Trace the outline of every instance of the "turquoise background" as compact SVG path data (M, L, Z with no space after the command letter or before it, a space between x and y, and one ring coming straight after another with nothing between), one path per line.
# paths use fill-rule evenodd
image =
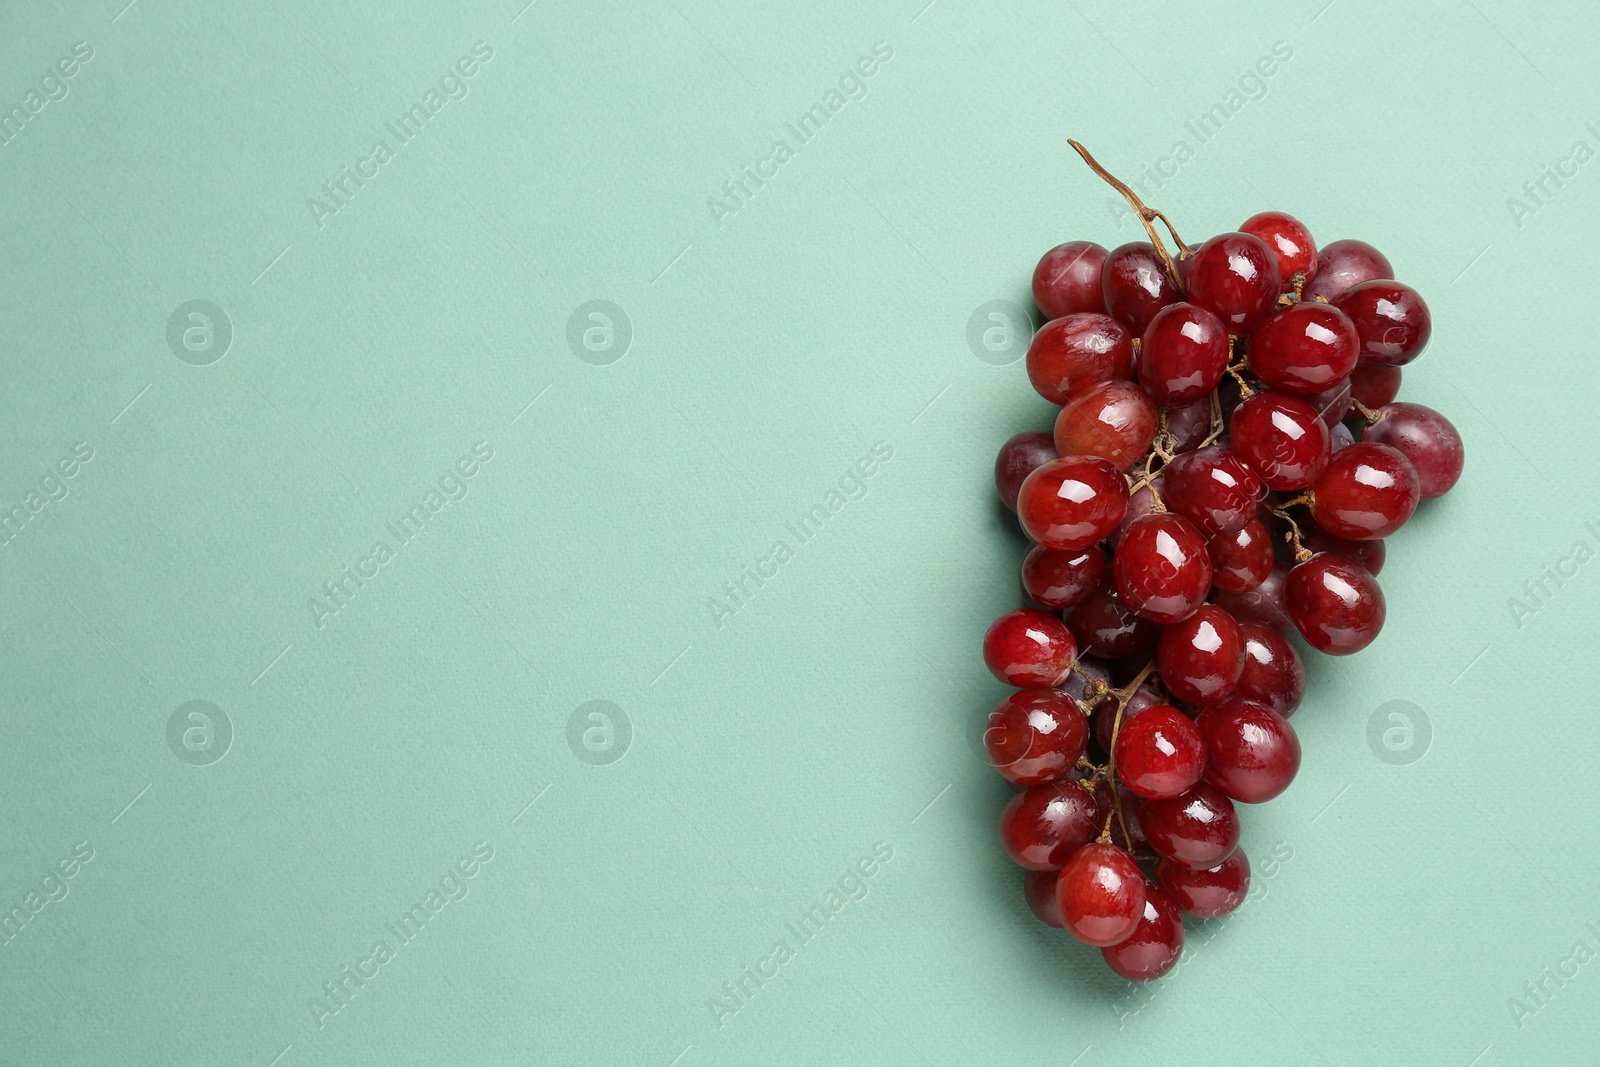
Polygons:
M1597 388L1591 270L1600 223L1600 29L1588 4L1246 2L1229 10L1142 2L608 3L93 0L0 9L0 110L24 108L0 151L0 508L25 515L0 551L0 913L28 914L0 949L0 1063L37 1064L842 1063L1594 1063L1600 989L1594 629L1600 522L1591 439ZM1311 691L1295 719L1306 761L1291 791L1245 816L1257 889L1234 917L1195 927L1177 973L1137 989L1028 913L993 828L1008 789L980 760L979 723L1002 694L977 655L987 622L1014 603L1022 538L992 497L991 459L1007 435L1049 423L1014 356L969 345L969 317L990 300L1024 303L1038 254L1072 236L1119 244L1139 230L1065 145L1070 134L1125 177L1163 166L1148 191L1192 242L1270 206L1293 211L1319 237L1375 240L1432 305L1435 337L1401 394L1448 412L1468 442L1465 480L1390 541L1387 631L1354 659L1310 661ZM788 128L877 47L873 72L805 144ZM1369 745L1368 718L1401 700L1413 732ZM832 891L839 909L809 942L787 931ZM433 891L438 912L407 942L389 928ZM1237 106L1203 144L1188 125L1233 91ZM388 128L418 102L430 118L409 142ZM758 165L768 176L735 204L722 187ZM828 520L805 542L787 528L817 504ZM413 507L425 532L406 542L391 529ZM1291 54L1257 82L1250 74L1276 44Z

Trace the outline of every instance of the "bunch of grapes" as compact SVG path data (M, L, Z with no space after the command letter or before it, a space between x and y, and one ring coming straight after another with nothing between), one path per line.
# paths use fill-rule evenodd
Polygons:
M1052 433L1020 433L1003 445L996 463L996 488L1034 544L1020 567L1028 605L998 618L984 637L984 659L996 678L1017 689L991 715L984 742L998 772L1019 789L1000 817L1001 844L1026 873L1024 895L1038 918L1101 950L1111 969L1128 979L1149 980L1168 972L1183 950L1183 916L1213 919L1240 906L1250 880L1236 805L1267 802L1288 787L1300 766L1300 746L1289 719L1304 696L1306 677L1292 634L1322 654L1353 654L1377 638L1387 610L1378 582L1387 539L1426 501L1449 491L1463 471L1462 439L1443 414L1396 399L1404 366L1422 353L1432 329L1428 307L1375 247L1349 239L1317 249L1306 226L1283 212L1264 212L1191 250L1162 216L1071 141L1092 169L1127 197L1151 238L1114 249L1076 240L1046 252L1033 275L1033 295L1049 321L1033 337L1025 362L1032 386L1060 409ZM1176 246L1173 256L1154 225L1159 220Z

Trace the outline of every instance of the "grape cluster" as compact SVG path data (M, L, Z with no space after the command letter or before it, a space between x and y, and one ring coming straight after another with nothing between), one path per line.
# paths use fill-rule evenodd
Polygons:
M1430 310L1377 249L1360 241L1338 241L1318 249L1304 224L1281 212L1263 212L1194 248L1073 141L1086 162L1130 201L1151 239L1114 249L1078 240L1047 251L1033 275L1033 295L1049 321L1033 336L1025 364L1033 388L1060 408L1052 433L1020 433L1003 445L994 468L999 494L1034 544L1020 566L1027 605L998 618L984 637L984 660L997 678L1016 689L991 714L984 742L998 773L1019 790L999 817L1002 847L1024 869L1025 898L1038 918L1101 950L1113 972L1144 981L1167 973L1183 950L1183 916L1214 918L1239 907L1251 878L1236 805L1267 802L1288 788L1301 762L1300 745L1289 720L1305 693L1306 675L1292 635L1323 654L1346 655L1367 647L1384 625L1385 601L1377 581L1388 538L1426 501L1451 489L1463 470L1462 438L1443 414L1396 399L1403 370L1430 340ZM1173 256L1154 225L1159 219L1178 248Z

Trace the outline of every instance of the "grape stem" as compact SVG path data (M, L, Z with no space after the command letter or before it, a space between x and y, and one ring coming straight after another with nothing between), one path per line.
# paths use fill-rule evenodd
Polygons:
M1352 407L1356 409L1369 424L1374 424L1381 420L1384 416L1380 413L1372 410L1353 397L1350 402Z
M1109 843L1111 822L1114 817L1122 829L1126 844L1131 851L1131 837L1122 813L1122 806L1117 790L1115 747L1126 706L1131 697L1155 670L1155 663L1152 659L1128 685L1120 689L1110 691L1109 698L1117 701L1118 706L1112 729L1112 738L1106 771L1112 811L1108 815L1100 836L1100 843Z
M1109 690L1105 683L1092 675L1075 660L1070 669L1084 679L1087 691L1098 697L1103 697ZM1087 717L1093 708L1088 702L1074 699L1074 702Z
M1180 250L1180 258L1186 258L1192 254L1192 249L1184 243L1167 217L1159 211L1149 208L1132 189L1105 169L1080 142L1069 138L1068 143L1082 158L1090 169L1120 193L1128 202L1138 216L1177 291L1182 295L1186 295L1186 290L1175 264L1163 241L1153 224L1157 218L1161 221Z
M1304 547L1302 540L1302 532L1298 525L1285 509L1291 504L1286 504L1281 508L1268 508L1269 511L1287 523L1290 528L1285 539L1293 546L1295 563L1302 563L1311 558L1313 553Z
M1207 447L1220 438L1226 427L1221 414L1221 402L1217 393L1214 389L1210 395L1211 419L1211 429L1207 436L1201 443L1200 448Z

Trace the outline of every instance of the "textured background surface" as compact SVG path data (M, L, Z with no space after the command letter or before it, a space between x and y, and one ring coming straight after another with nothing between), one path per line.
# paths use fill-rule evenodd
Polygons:
M1600 30L1586 4L1250 2L1226 16L1151 2L742 4L719 0L315 4L98 0L0 11L0 108L13 112L0 149L0 505L16 514L0 552L0 909L26 916L0 938L0 1061L9 1064L740 1063L1225 1062L1496 1064L1592 1062L1600 994L1594 600L1600 581L1591 263L1600 215ZM1401 394L1450 413L1469 445L1466 480L1390 543L1388 631L1355 659L1312 662L1299 781L1246 821L1258 888L1235 917L1196 929L1177 975L1137 990L1027 912L993 826L1007 789L979 760L978 722L1002 693L977 658L983 627L1014 601L1021 537L993 499L989 464L1005 436L1049 424L1011 349L969 344L969 319L989 301L1025 303L1031 264L1057 240L1133 240L1138 230L1064 145L1072 133L1148 191L1194 241L1270 205L1296 212L1318 236L1373 239L1432 303L1436 333ZM803 945L787 928L832 891L840 910ZM433 891L438 912L406 943L389 928ZM772 970L742 1005L724 989L747 968ZM820 103L829 121L804 144L787 125ZM769 175L736 202L722 189L748 166ZM788 526L819 503L829 520L804 542ZM391 127L416 103L429 121L407 142Z

